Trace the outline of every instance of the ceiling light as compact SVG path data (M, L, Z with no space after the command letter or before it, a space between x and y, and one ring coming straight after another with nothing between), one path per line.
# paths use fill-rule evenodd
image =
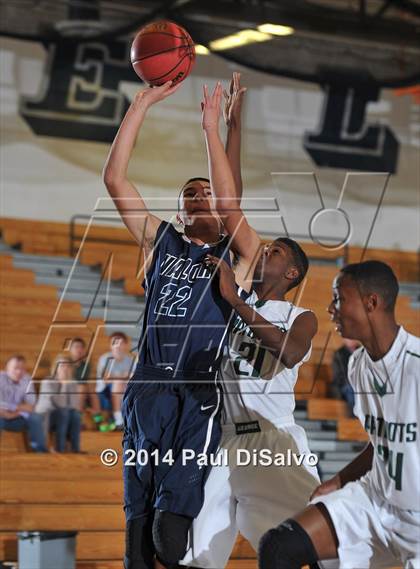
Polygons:
M219 51L239 47L247 44L266 41L273 38L270 34L251 29L245 29L234 34L217 39L209 43L209 45L212 51Z
M291 27L282 25L278 25L266 23L257 27L258 31L268 34L280 36L284 36L293 34L295 30Z
M200 44L196 44L195 46L195 50L196 54L201 55L207 55L210 53L209 49L205 46Z

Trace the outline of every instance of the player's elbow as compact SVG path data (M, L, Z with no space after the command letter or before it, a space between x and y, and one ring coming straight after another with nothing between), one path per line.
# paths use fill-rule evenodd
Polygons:
M110 191L118 189L124 181L125 177L117 170L110 164L107 163L104 168L102 174L102 179L109 192Z
M105 186L109 189L115 188L118 184L118 180L116 175L109 166L105 166L102 173L102 179Z
M301 353L301 350L288 346L281 354L281 361L286 368L291 369L298 364L301 360L304 354Z

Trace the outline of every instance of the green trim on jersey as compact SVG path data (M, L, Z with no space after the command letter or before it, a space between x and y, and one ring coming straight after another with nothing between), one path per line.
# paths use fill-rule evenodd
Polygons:
M420 358L420 354L415 353L410 351L411 350L406 350L406 354L407 353L414 356L418 358Z

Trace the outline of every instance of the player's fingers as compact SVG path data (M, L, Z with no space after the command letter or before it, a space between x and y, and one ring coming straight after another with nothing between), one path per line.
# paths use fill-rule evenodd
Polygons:
M170 91L169 90L172 85L172 80L170 80L155 88L158 90L162 92Z
M225 88L223 91L223 95L227 102L229 99L229 95L227 91L226 90Z
M211 101L213 104L215 97L218 84L217 82L213 90L211 97Z
M215 104L220 103L221 94L222 88L222 86L220 82L217 82L213 94L213 99Z
M201 110L203 113L204 109L204 102L201 102L200 104L201 106Z
M204 261L207 266L212 266L210 267L216 268L220 259L211 255L208 254L205 258L205 260Z
M203 90L204 104L207 105L209 97L208 92L208 87L205 83L203 86Z
M235 90L238 90L240 86L239 84L240 78L240 74L238 72L234 72L233 76L234 82Z
M232 95L234 91L234 72L231 80L230 83L230 94Z
M216 103L218 107L220 106L222 97L222 86L220 82L217 86L216 97Z
M164 93L167 95L171 95L177 91L181 87L182 83L180 83L182 82L178 83L173 86Z

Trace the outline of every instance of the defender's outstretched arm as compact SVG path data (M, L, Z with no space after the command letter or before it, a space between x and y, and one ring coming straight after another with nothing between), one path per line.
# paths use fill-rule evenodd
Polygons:
M219 82L212 95L209 95L207 86L204 87L204 100L202 104L203 112L202 125L205 132L211 185L216 197L216 207L226 230L232 240L232 249L239 259L240 269L237 281L244 288L250 289L250 281L244 282L246 276L253 273L253 267L257 260L261 246L261 242L257 233L248 223L240 207L240 200L237 196L235 183L231 168L219 132L220 107L222 94L222 88Z

